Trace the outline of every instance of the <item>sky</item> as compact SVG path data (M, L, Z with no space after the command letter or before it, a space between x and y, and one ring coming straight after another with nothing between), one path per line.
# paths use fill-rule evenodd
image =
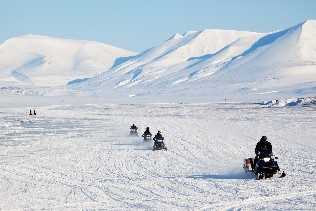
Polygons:
M68 0L0 0L0 43L12 37L28 34L35 34L62 37L62 38L79 39L99 41L119 47L139 52L159 44L177 32L182 33L192 30L215 29L231 29L263 32L267 32L285 28L296 24L308 19L316 19L316 0L191 0Z

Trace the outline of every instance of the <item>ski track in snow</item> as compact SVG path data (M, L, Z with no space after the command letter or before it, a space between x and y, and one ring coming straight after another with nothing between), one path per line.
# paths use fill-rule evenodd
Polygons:
M0 210L22 209L27 210L83 210L104 209L127 210L131 209L154 210L240 210L267 209L291 209L310 210L316 208L316 156L314 152L316 147L315 107L287 108L259 108L255 105L219 104L205 105L149 104L147 105L118 105L52 106L42 107L37 110L38 116L26 116L27 112L20 108L4 108L0 113ZM242 171L243 159L253 155L255 144L262 135L267 135L274 147L274 152L279 158L280 167L286 171L287 177L281 179L275 178L264 181L257 181ZM138 126L141 134L146 126L150 126L152 134L161 129L169 151L152 151L152 142L144 143L140 137L128 137L129 127L133 122Z

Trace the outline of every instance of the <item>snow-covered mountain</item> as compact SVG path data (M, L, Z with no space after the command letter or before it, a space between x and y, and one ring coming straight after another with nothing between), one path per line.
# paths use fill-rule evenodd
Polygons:
M209 29L201 31L190 31L183 34L176 34L159 45L138 54L96 42L70 40L31 35L13 38L0 45L0 82L10 84L14 82L23 85L35 85L27 88L32 89L38 86L63 86L67 84L69 89L103 96L108 98L142 100L153 101L157 95L161 101L208 101L228 99L242 101L262 99L267 100L279 97L291 97L314 96L316 92L316 32L316 21L309 20L286 29L268 33L261 33L242 31Z
M209 30L188 32L182 35L176 34L158 46L141 53L123 62L116 64L112 69L86 81L72 84L71 88L78 88L82 90L89 90L102 95L110 95L114 93L123 97L129 96L148 97L158 95L162 98L176 100L197 98L204 100L231 98L240 99L244 97L263 98L268 95L277 95L286 96L312 94L316 92L316 39L316 21L309 20L284 30L268 33L243 32L228 30Z
M309 79L313 82L316 78L316 72L315 68L316 62L316 41L314 37L316 36L316 21L307 21L303 23L282 31L280 31L268 34L257 41L248 49L241 54L231 60L225 67L223 73L220 73L223 77L232 81L259 81L273 79L293 79L292 76L297 78L296 82L300 80L300 78Z
M191 31L182 35L176 34L158 46L149 49L119 64L116 64L111 70L99 75L92 79L79 84L85 88L91 88L94 90L98 89L103 91L104 89L108 90L113 88L128 88L140 86L143 88L159 83L176 83L178 78L184 74L189 73L191 69L195 69L204 61L215 55L220 55L216 61L225 61L229 56L234 55L248 46L249 42L261 36L259 33L227 30L206 30L202 31ZM234 46L227 50L228 46Z
M117 58L134 55L133 52L125 50L101 43L89 41L72 40L49 37L45 36L31 35L11 38L0 45L0 81L16 82L26 84L30 84L42 86L54 86L65 85L69 81L78 78L91 77L110 68L114 63Z
M316 21L306 21L302 23L289 28L285 30L269 33L259 39L251 45L252 46L239 55L234 57L222 67L213 75L211 80L218 85L231 91L226 92L227 96L238 95L251 95L259 97L263 95L271 96L271 94L279 96L300 96L305 94L312 95L316 95L316 42L314 38L316 34ZM207 83L206 87L210 87Z

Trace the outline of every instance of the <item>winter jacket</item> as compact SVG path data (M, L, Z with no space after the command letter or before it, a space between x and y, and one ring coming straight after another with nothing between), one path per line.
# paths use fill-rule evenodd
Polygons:
M133 125L129 128L132 129L137 130L139 128L137 126Z
M142 136L144 137L148 135L152 136L150 135L152 135L149 130L145 130L144 134Z
M272 154L272 146L270 142L261 140L257 143L255 150L255 154L260 157L262 157L271 156Z
M158 135L157 133L153 139L155 141L163 141L164 139L164 137L160 134L158 132Z

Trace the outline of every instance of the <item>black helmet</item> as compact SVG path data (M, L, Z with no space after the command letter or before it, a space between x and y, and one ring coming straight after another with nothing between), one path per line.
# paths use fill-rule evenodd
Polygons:
M146 127L146 130L149 130L149 127Z
M158 134L161 134L161 131L158 131Z
M267 137L266 136L262 136L260 140L261 141L267 141Z

